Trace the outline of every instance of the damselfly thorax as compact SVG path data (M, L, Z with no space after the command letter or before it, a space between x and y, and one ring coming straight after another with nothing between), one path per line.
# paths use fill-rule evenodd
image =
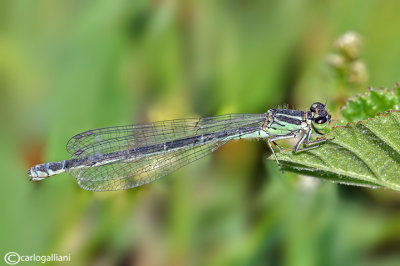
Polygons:
M82 188L95 191L101 191L127 189L145 184L168 174L216 150L230 140L258 138L266 139L278 165L280 165L273 146L280 151L281 147L275 142L279 140L299 138L292 151L298 152L315 148L327 140L309 141L313 131L322 135L321 131L329 122L331 117L323 104L319 102L312 104L309 111L302 111L286 109L271 109L263 114L231 114L205 118L193 118L162 121L139 125L121 126L91 130L78 134L71 138L67 144L67 150L71 155L71 159L58 162L51 162L37 165L28 170L28 174L34 182L63 172L67 172L74 176Z

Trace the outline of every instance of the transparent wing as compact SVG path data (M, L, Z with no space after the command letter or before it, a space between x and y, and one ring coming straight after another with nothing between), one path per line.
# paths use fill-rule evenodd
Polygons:
M106 191L127 189L143 185L169 174L174 171L192 162L201 158L214 151L227 142L225 141L216 141L201 145L189 146L183 149L177 150L155 155L143 157L130 161L116 163L104 165L97 167L91 167L69 171L71 175L76 177L80 187L87 190L96 191Z
M100 155L159 144L174 140L197 136L205 134L232 130L240 128L251 127L256 127L265 121L265 114L230 114L213 117L205 118L195 118L161 121L147 124L126 126L121 126L98 129L87 131L76 135L69 140L66 148L69 153L72 154L72 158L81 158L96 155Z
M156 122L142 125L114 127L92 130L74 136L67 144L67 149L72 155L71 159L80 159L85 160L85 166L72 168L68 171L77 178L79 185L86 190L102 191L126 189L142 185L168 174L177 169L210 153L231 139L238 136L244 132L251 133L259 130L266 119L264 114L233 114L207 118L183 119ZM148 147L169 142L219 132L236 132L223 139L213 139L206 142L190 142L185 146L152 154L141 154L139 148ZM129 150L129 157L124 157L106 164L95 166L96 160L111 154L117 156ZM90 166L92 161L94 166Z

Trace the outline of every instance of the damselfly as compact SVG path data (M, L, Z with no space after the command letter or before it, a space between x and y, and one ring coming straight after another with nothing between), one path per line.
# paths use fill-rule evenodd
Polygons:
M181 167L201 158L217 149L230 140L241 139L259 138L266 139L278 165L280 165L273 146L281 150L276 141L285 139L300 138L293 148L294 152L304 151L318 147L327 140L323 138L315 141L309 141L313 130L322 136L321 130L329 123L331 116L326 110L324 104L317 102L312 104L309 111L302 111L286 109L271 109L262 114L231 114L205 118L181 119L155 122L146 124L103 128L87 131L73 136L67 144L67 151L73 156L68 160L39 164L27 171L32 181L39 181L48 177L65 172L69 173L77 179L79 185L86 190L99 191L119 190L131 188L146 184L170 173Z

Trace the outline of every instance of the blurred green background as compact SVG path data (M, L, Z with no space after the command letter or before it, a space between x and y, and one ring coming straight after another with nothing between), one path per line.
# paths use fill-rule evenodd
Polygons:
M37 183L29 182L25 171L36 163L68 159L65 144L73 134L96 128L194 116L211 116L227 113L260 113L282 104L306 110L313 101L327 102L336 119L341 119L337 111L345 98L366 90L367 86L390 87L399 80L400 64L400 0L319 1L315 0L247 1L165 1L161 0L111 1L5 1L0 3L0 136L1 262L8 251L15 251L22 255L70 254L73 265L400 265L400 194L394 191L346 186L281 172L274 161L266 160L270 153L262 141L236 141L228 144L211 155L153 183L126 191L96 193L82 190L71 176L65 174ZM337 52L333 45L336 38L349 30L359 33L363 42L360 58L367 68L369 81L349 82L329 64L329 56Z

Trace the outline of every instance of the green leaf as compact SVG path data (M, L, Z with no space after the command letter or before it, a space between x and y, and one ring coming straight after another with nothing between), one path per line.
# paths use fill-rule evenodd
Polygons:
M283 170L287 170L303 174L327 179L342 183L356 185L363 185L375 187L386 187L400 191L400 111L389 111L384 114L378 114L376 117L355 123L349 123L345 126L334 127L325 137L330 140L318 148L307 151L295 153L290 150L285 150L277 154Z
M343 118L345 122L351 122L358 121L373 117L388 110L399 110L400 104L400 86L398 83L396 87L390 90L388 89L376 89L370 88L368 92L359 95L353 98L348 99L346 105L342 108L342 112Z

